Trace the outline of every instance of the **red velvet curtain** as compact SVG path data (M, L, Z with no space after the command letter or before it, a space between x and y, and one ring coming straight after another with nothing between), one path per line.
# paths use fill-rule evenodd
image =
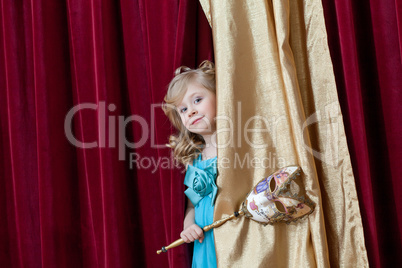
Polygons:
M163 146L172 130L168 121L159 107L175 68L183 64L193 67L203 60L213 58L211 30L197 1L130 0L52 1L39 0L31 1L1 0L0 11L0 112L0 267L187 267L190 261L187 247L181 247L162 255L156 255L156 250L177 238L182 229L184 212L183 175L180 168L173 168L169 150Z
M182 227L184 200L181 169L173 166L169 150L162 147L172 129L157 104L161 102L174 69L181 64L192 66L213 56L211 30L197 1L130 0L54 1L23 1L1 0L0 11L0 158L0 267L188 267L190 255L186 247L177 248L166 255L156 255L155 251L178 237ZM402 182L398 179L402 171L402 127L400 123L402 96L402 30L401 3L397 0L373 0L367 1L323 0L329 43L356 181L365 232L366 245L372 267L402 266L401 254L402 212ZM80 148L70 142L65 130L66 117L77 104L85 104L72 115L72 133L78 141L97 144L92 148Z
M402 225L402 182L400 178L402 171L402 125L400 121L402 116L402 45L402 31L401 2L397 0L380 0L360 1L338 0L323 0L330 50L334 68L340 102L344 118L345 127L355 175L365 234L365 240L371 267L402 267L401 241Z

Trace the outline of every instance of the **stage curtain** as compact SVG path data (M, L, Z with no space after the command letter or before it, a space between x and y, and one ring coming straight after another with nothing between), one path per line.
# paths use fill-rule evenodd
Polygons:
M307 1L277 0L272 1L256 0L231 2L214 0L200 0L204 10L212 26L217 73L218 127L218 161L220 165L218 181L219 193L217 198L214 218L218 219L237 210L251 188L260 180L282 166L299 164L304 172L296 184L316 205L314 213L294 224L277 224L273 226L263 226L244 218L229 223L214 232L219 267L309 267L368 267L368 263L361 218L354 179L328 46L322 5L320 0Z
M375 0L367 1L323 0L329 43L342 111L344 116L345 128L347 135L356 182L362 215L367 249L371 267L402 267L401 247L402 235L402 184L400 177L402 170L402 126L400 122L402 115L402 45L401 41L402 25L402 2L398 0Z
M159 106L175 68L183 64L194 67L204 59L213 59L211 30L197 1L94 0L88 1L3 0L0 6L0 201L0 267L188 267L190 260L189 247L183 246L162 255L156 255L156 250L178 238L183 226L185 200L182 168L174 168L169 150L164 146L173 130ZM71 141L66 134L70 130L77 141ZM78 141L87 143L85 148L79 147ZM66 117L70 112L75 112L69 121Z

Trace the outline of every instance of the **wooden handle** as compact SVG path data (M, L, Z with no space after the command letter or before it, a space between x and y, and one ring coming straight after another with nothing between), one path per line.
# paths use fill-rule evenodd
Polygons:
M239 216L245 215L243 214L245 213L241 210L227 217L220 220L216 221L215 222L211 224L206 226L203 228L204 232L209 231L211 229L219 227L228 221L233 219Z
M244 213L241 209L240 211L236 212L230 216L227 217L223 219L217 221L211 224L204 227L202 231L206 232L214 228L216 228L224 224L224 223L237 217L240 216L244 215ZM167 250L178 246L184 243L185 243L183 239L180 238L169 245L165 247L162 247L162 249L157 251L157 254L159 254L163 252L167 252Z
M167 250L171 248L176 247L184 243L185 243L183 239L181 238L180 238L169 245L165 247L162 247L162 249L157 251L157 254L159 254L163 252L167 252Z

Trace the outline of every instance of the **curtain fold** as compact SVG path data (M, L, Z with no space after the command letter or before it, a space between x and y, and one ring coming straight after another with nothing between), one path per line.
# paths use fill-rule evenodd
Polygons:
M193 1L96 0L86 1L17 1L3 0L0 7L0 267L188 267L190 263L190 248L185 246L171 250L167 255L155 255L156 250L178 238L182 228L185 201L182 169L174 166L168 149L163 148L172 129L157 104L161 102L174 69L181 65L194 67L204 59L213 59L211 24L214 36L218 77L218 108L220 115L232 115L235 132L228 149L219 148L219 157L234 160L238 168L231 171L221 167L219 180L220 192L215 218L234 211L254 183L278 167L287 164L301 164L305 174L294 185L307 189L306 194L318 204L313 215L291 226L264 227L246 220L234 221L215 231L220 266L264 266L279 264L297 268L301 262L307 266L366 267L365 241L371 266L385 267L402 265L401 244L402 230L400 164L402 148L400 123L402 78L401 55L401 5L399 0L371 0L367 3L323 0L327 32L324 26L320 1L245 1L231 4L202 0L203 10ZM366 236L363 240L352 173L343 131L342 118L345 125ZM76 111L67 127L78 141L98 144L93 148L80 148L66 137L66 117L78 103L85 105ZM223 144L230 139L229 120L221 116L219 142ZM327 46L327 33L342 113L339 111ZM263 129L244 133L242 128L253 115L261 115L248 123L248 129ZM125 144L139 142L146 135L146 143L133 149ZM246 150L249 143L257 145L268 144L268 148ZM338 144L338 166L331 165ZM254 252L249 248L253 245L265 245ZM266 162L257 167L259 158Z
M346 266L367 267L368 263L359 208L354 180L328 47L321 1L245 1L241 3L201 0L202 6L212 25L218 78L217 83L218 116L222 116L218 124L218 144L226 146L218 150L218 160L231 163L229 168L220 167L218 180L219 194L216 202L215 220L238 209L253 184L280 167L298 163L304 171L301 179L296 183L317 205L314 213L293 225L278 224L264 227L246 219L241 219L215 231L218 265L222 267L259 267L272 266L299 267L300 263L307 267L342 267ZM236 133L231 133L228 129L234 129ZM233 122L223 116L234 119Z
M370 1L363 5L357 2L339 0L335 1L323 1L329 42L341 106L344 116L345 128L347 135L356 181L364 227L366 243L370 264L374 267L402 266L401 246L402 234L401 215L400 211L402 203L401 197L402 185L399 179L399 175L401 171L402 148L400 120L402 113L401 107L402 97L402 66L400 58L400 45L398 33L401 29L397 14L400 1L389 0L381 1Z
M399 51L401 62L402 65L402 2L399 0L395 0L396 21L397 25L398 33Z
M0 132L0 267L188 267L190 260L188 248L184 246L163 255L156 255L156 250L177 238L182 230L185 204L182 168L174 167L168 150L164 145L173 130L159 106L175 68L183 64L194 67L203 60L213 58L211 31L199 4L193 1L114 1L108 0L76 1L1 1L0 10Z

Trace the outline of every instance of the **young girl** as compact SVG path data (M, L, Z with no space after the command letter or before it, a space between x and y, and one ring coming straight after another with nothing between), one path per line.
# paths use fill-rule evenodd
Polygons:
M184 184L188 187L185 193L188 198L188 205L185 213L184 228L180 237L187 243L194 242L193 262L191 267L217 267L214 240L212 229L204 234L202 227L213 223L214 204L217 192L217 187L215 183L217 172L216 163L217 159L216 140L216 121L215 71L213 62L205 61L196 69L191 69L187 67L181 67L176 70L175 76L169 85L168 91L165 97L164 112L179 132L177 135L172 135L169 140L169 145L173 150L175 158L185 165L187 169Z

